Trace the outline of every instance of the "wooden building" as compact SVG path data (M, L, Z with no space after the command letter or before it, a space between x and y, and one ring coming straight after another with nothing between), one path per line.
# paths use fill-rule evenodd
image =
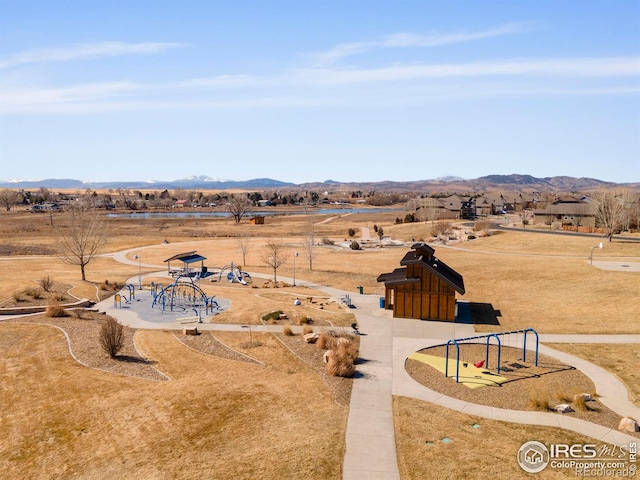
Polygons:
M385 283L385 309L393 309L393 317L446 321L454 321L456 316L456 292L464 294L465 290L462 276L437 258L434 254L435 250L425 243L415 243L400 262L402 266L389 273L381 274L376 281Z

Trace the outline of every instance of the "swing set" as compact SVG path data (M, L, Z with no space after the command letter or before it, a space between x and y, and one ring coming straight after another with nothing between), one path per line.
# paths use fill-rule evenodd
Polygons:
M518 339L518 334L523 333L522 361L526 362L527 344L527 335L530 331L535 337L535 366L538 366L539 337L537 332L532 327L527 329L482 335L464 338L454 339L449 340L446 345L445 377L448 377L449 364L448 360L449 356L449 347L452 343L456 348L456 383L459 383L460 346L460 343L467 342L474 340L485 340L485 352L484 367L489 369L489 358L490 342L493 337L496 340L498 349L497 360L497 373L500 373L502 341L506 335L516 335L516 346Z

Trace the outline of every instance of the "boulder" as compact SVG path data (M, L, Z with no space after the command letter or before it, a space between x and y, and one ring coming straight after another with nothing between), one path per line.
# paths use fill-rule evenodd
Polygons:
M329 363L329 358L333 355L333 351L331 350L326 350L323 355L324 364L325 363Z
M621 419L618 430L623 432L634 433L640 431L640 427L637 421L629 417L625 417Z
M567 413L574 412L574 411L569 404L559 404L554 407L554 410L559 413Z
M581 398L585 401L589 401L593 400L591 394L587 393L583 393L581 394L576 394L574 397L574 401L575 401Z
M315 344L317 341L319 337L320 336L316 333L308 333L303 336L304 342L310 344Z

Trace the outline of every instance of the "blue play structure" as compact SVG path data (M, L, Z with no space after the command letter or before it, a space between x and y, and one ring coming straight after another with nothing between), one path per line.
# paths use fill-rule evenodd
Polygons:
M538 360L539 340L538 333L531 327L526 329L507 332L495 333L464 338L454 339L449 340L446 345L445 377L448 377L448 370L449 346L452 344L456 346L456 383L459 383L459 373L460 351L459 343L464 342L468 342L472 340L478 340L485 339L485 360L484 367L489 369L489 356L490 342L491 338L495 338L498 347L497 366L497 373L500 373L502 338L507 335L514 335L523 334L523 346L522 361L526 361L527 346L527 334L530 332L534 334L536 343L535 352L535 365L538 366Z
M178 276L174 282L164 288L160 283L151 285L151 292L154 298L152 304L152 308L160 308L164 311L183 311L205 307L205 314L212 313L218 309L218 304L213 297L208 297L204 291L196 284L191 276Z

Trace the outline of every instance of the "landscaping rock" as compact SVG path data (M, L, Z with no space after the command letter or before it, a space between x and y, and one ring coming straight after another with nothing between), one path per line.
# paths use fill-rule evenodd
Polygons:
M559 404L554 407L554 410L559 413L567 413L574 412L570 405L566 404Z
M619 431L631 433L635 433L640 431L640 427L637 421L629 417L625 417L621 419L618 429Z
M320 336L316 333L308 333L310 334L305 334L303 337L305 343L311 344L315 344L317 341L319 337Z
M585 400L583 401L589 401L593 400L591 394L587 393L584 393L580 394L576 394L574 397L574 401L575 401L581 398Z
M329 360L332 355L333 355L333 351L331 350L326 350L323 355L324 364L325 363L329 363Z

